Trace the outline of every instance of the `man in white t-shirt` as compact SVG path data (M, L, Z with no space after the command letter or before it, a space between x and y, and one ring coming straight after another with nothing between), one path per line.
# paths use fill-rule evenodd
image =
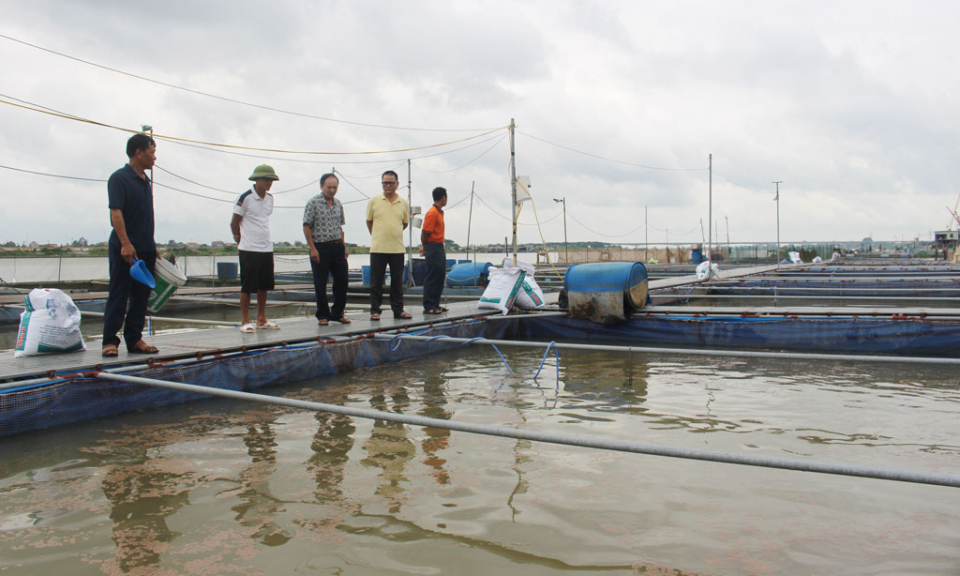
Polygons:
M241 333L253 333L257 329L279 329L279 325L268 320L266 316L267 291L274 289L274 272L273 245L270 239L269 226L269 218L273 211L274 201L273 196L268 193L273 181L280 180L271 166L264 164L256 167L249 179L254 182L254 186L242 194L234 206L231 227L234 239L238 244L241 285L240 307L242 320L241 325ZM252 292L257 294L257 318L256 325L250 321L249 310Z

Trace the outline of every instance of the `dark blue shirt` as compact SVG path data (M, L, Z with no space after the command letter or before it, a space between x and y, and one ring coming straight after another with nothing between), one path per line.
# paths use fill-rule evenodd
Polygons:
M121 210L124 220L127 235L138 254L156 252L156 246L154 237L155 227L153 198L149 177L140 178L134 169L128 164L111 174L108 183L109 208ZM119 247L121 242L114 229L109 238L110 244Z

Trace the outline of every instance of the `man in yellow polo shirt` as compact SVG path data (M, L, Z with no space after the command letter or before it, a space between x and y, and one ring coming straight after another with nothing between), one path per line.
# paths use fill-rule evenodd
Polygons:
M389 299L391 308L395 318L408 319L413 317L403 309L403 273L405 248L403 240L403 232L409 224L409 205L397 192L399 183L397 174L391 170L383 173L381 178L382 182L383 194L370 199L366 213L366 223L372 237L370 250L371 320L379 320L381 312L382 292L386 267L389 265L391 278Z

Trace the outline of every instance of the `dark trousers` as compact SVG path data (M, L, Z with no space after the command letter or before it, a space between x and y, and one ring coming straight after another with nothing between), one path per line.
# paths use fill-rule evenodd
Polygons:
M379 314L381 311L382 293L386 267L389 263L391 278L389 300L394 315L400 314L404 310L403 299L403 271L405 254L401 253L394 254L376 253L370 253L371 314Z
M316 319L338 320L343 318L346 304L348 281L348 265L344 250L344 245L340 242L315 244L319 255L319 263L310 260L317 305ZM333 291L334 301L332 309L329 308L327 296L327 279L332 274L333 280Z
M436 242L426 242L424 246L424 251L426 270L423 287L423 304L425 312L439 309L445 276L445 270L446 262L444 244Z
M141 340L144 326L147 304L151 291L149 287L134 280L130 275L130 265L122 258L119 245L115 246L111 243L109 247L108 256L110 275L109 291L105 309L102 345L120 345L120 339L116 336L123 325L123 339L128 350ZM144 261L150 273L155 275L156 253L138 253L138 258Z

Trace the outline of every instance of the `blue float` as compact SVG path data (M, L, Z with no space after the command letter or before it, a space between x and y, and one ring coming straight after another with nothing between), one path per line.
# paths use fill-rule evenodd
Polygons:
M486 284L489 270L492 266L491 262L479 263L468 262L464 263L455 264L448 273L446 279L446 285L451 287L460 286L481 286Z

